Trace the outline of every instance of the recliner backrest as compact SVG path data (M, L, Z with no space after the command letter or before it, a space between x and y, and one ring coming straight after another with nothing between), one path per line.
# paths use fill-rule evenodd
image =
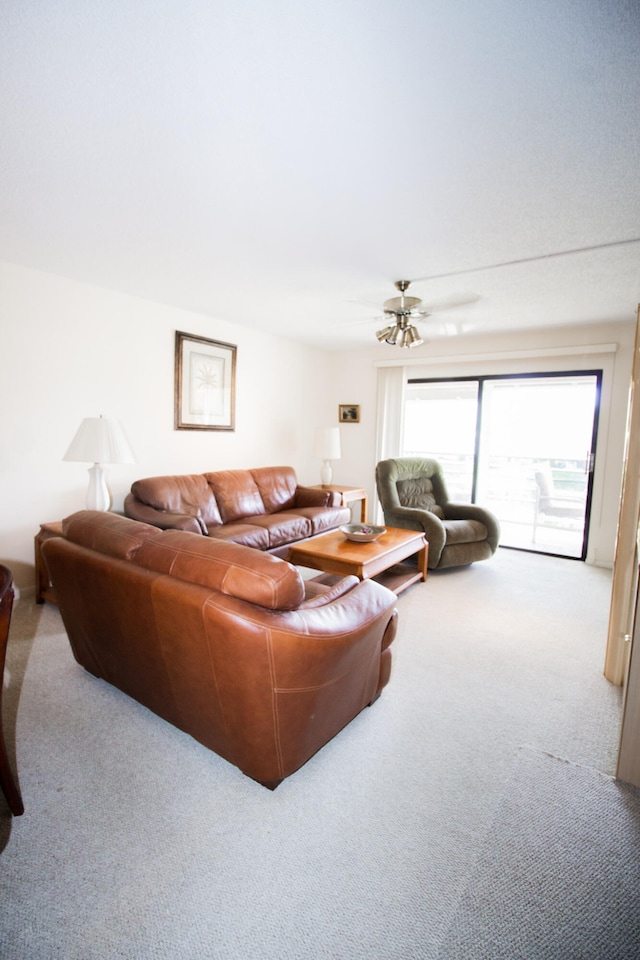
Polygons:
M432 478L425 476L419 476L397 481L396 485L400 502L404 506L425 510L430 512L442 519L444 518L444 512L441 506L437 503Z
M383 507L393 508L399 506L407 506L430 511L440 518L444 516L443 506L449 501L448 493L440 462L430 458L398 458L381 461L376 468L376 477L379 497Z

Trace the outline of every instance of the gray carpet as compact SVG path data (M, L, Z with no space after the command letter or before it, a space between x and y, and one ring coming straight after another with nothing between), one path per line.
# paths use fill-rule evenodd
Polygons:
M597 772L545 754L523 751L507 787L491 830L438 956L439 960L634 960L640 956L640 791Z
M9 731L13 730L26 814L12 821L0 803L0 957L4 960L353 960L433 960L449 944L461 943L471 957L478 919L469 890L470 877L480 890L483 865L510 861L497 825L515 803L511 822L538 824L556 790L552 782L536 776L522 758L575 773L563 785L574 806L586 790L581 776L624 797L608 778L614 773L621 695L602 676L611 580L609 571L555 558L501 551L490 561L464 569L434 573L399 599L400 622L391 681L379 700L274 792L266 791L219 758L109 686L90 677L73 661L57 609L20 600L15 611L8 657L11 679L4 698ZM600 917L616 907L627 867L601 892ZM499 943L511 933L510 917L495 912L485 933ZM564 804L546 823L551 845L566 834ZM539 904L557 901L557 881L540 872ZM590 857L580 860L593 885L606 867ZM575 856L557 865L568 887L575 881ZM541 927L536 914L523 919L525 943ZM571 766L539 757L543 753L568 758ZM624 866L630 845L619 833ZM572 845L568 853L589 852L589 845ZM555 816L562 823L555 833L549 828ZM598 817L590 826L600 834Z

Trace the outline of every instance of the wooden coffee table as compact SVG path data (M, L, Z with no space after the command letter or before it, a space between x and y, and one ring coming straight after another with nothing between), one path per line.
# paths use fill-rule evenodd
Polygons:
M286 559L292 564L320 570L327 574L342 575L354 575L361 579L372 578L393 590L397 595L418 581L425 581L427 576L428 543L422 532L396 528L386 528L386 532L373 542L361 543L350 541L338 529L292 546ZM401 562L417 553L417 567Z

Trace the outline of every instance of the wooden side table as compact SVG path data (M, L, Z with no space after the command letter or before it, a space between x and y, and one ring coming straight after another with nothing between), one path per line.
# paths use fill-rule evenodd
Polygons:
M340 493L341 497L341 505L346 506L354 501L361 500L361 523L367 522L368 504L367 491L363 488L338 484L319 484L311 486L315 489L331 490L329 491Z
M35 600L37 604L43 604L45 600L57 605L57 601L42 554L41 545L49 538L62 535L62 521L42 523L39 533L34 537L35 571Z

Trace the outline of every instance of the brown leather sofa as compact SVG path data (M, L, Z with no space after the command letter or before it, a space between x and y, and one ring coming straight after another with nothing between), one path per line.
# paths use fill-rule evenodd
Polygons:
M335 492L298 485L294 468L284 466L241 470L230 470L202 474L153 477L136 481L125 499L124 510L128 517L166 529L175 528L237 543L284 556L289 545L336 528L350 521L350 509L339 506L340 496Z
M87 670L123 691L239 768L243 773L272 789L299 768L379 695L391 676L391 645L396 633L395 595L374 581L346 577L329 586L319 581L304 581L296 568L276 556L232 543L174 530L166 531L110 513L83 510L62 521L63 536L49 538L42 547L75 659Z

